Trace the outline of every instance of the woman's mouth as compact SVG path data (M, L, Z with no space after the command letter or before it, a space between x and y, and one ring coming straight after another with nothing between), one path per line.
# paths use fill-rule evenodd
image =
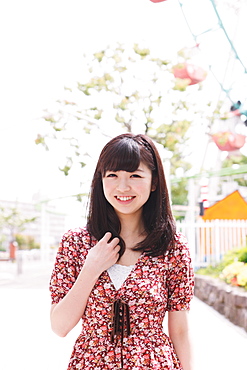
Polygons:
M116 196L115 198L120 201L122 202L126 202L130 201L136 197L132 196Z

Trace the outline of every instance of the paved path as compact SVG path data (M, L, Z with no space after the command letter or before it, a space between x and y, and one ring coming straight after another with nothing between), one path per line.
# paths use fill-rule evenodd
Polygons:
M79 325L65 338L59 338L50 330L49 317L50 299L48 289L49 278L52 266L37 266L24 272L25 273L17 278L12 272L0 271L0 370L66 370L73 344L79 332ZM247 332L235 326L214 310L194 297L190 314L195 356L195 370L247 370L246 350L247 346Z

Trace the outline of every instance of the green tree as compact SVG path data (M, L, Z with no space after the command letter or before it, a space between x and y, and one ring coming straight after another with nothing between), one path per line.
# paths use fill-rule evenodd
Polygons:
M171 161L171 175L175 174L177 168L183 168L185 173L190 167L190 163L185 159L190 152L188 141L194 126L202 124L209 114L210 118L213 114L212 105L206 103L198 105L204 100L200 84L189 86L189 81L175 78L172 72L174 62L151 55L149 48L142 48L136 44L132 48L118 44L85 57L83 62L81 81L73 87L65 88L64 97L58 100L54 106L46 110L42 118L43 126L43 132L36 138L36 143L42 145L48 150L54 146L54 142L63 146L64 162L58 167L67 176L75 166L82 168L87 164L91 149L86 149L86 142L99 133L103 136L112 137L123 132L132 132L145 133L162 145L172 154ZM171 189L173 203L186 204L187 190L184 180ZM184 60L183 53L179 52L176 62Z
M0 230L2 230L7 229L12 239L14 239L15 234L19 232L24 231L27 224L34 222L36 219L36 217L30 218L26 218L19 212L17 208L13 207L12 208L8 208L0 207Z
M15 238L18 244L19 249L30 249L28 250L34 249L38 249L40 248L40 244L35 241L34 237L27 235L19 234L15 234Z

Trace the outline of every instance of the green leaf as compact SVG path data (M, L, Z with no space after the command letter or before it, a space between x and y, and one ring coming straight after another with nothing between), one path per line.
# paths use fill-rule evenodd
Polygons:
M139 48L138 44L134 44L134 49L135 53L139 55L143 58L150 54L150 50L147 48L142 48L144 49Z
M103 51L99 52L98 52L94 54L94 56L100 63L102 61L105 55L105 52Z
M81 168L84 168L86 165L87 164L83 162L79 162L81 166Z
M69 172L71 168L71 166L66 166L68 165L64 166L64 168L60 168L59 166L60 171L64 172L64 175L67 176L68 176Z

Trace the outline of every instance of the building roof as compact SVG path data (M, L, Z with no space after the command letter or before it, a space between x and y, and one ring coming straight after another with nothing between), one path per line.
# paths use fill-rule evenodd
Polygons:
M227 196L223 199L216 203L212 206L206 209L204 213L204 216L202 216L203 220L224 219L247 219L247 203L243 197L241 195L238 190L237 190Z

